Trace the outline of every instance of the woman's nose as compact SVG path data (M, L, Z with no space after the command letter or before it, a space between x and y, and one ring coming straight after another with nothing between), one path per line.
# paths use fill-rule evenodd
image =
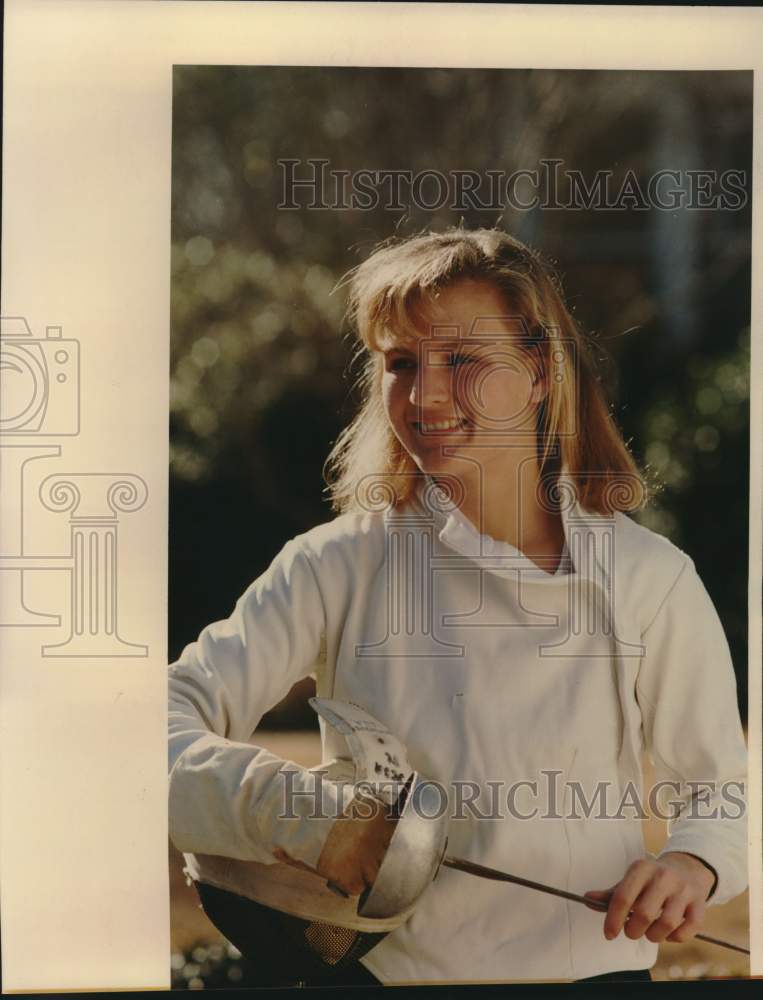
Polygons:
M418 371L411 390L411 402L425 409L438 405L446 404L450 401L452 386L451 387L452 373L448 365L421 365Z

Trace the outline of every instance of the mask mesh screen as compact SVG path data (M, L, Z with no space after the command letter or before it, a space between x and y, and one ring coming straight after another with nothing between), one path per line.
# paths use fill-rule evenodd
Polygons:
M285 983L314 978L319 979L335 970L342 969L364 956L385 937L386 933L361 932L327 923L306 920L277 911L253 901L202 883L195 884L207 915L224 936L240 950L245 957L255 962L263 977L263 983Z
M368 952L385 935L377 934L363 933L347 928L325 923L313 922L306 925L304 929L304 938L311 949L325 963L333 966L338 963L356 959Z
M311 949L319 955L323 961L333 966L344 957L355 942L358 933L351 929L343 928L328 924L314 922L307 925L304 931L304 937Z

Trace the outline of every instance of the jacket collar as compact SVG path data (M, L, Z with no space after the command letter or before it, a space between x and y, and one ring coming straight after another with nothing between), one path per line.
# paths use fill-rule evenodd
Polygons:
M431 476L425 475L409 501L401 510L389 506L384 513L388 525L408 521L413 513L417 522L426 521L433 525L440 542L462 555L483 560L486 570L500 574L511 573L521 570L522 574L548 580L559 579L537 567L527 566L529 560L517 549L507 543L497 542L481 534L437 486ZM557 479L556 494L558 498L565 539L565 554L572 562L571 570L582 578L590 579L607 591L611 591L615 548L615 535L618 515L605 515L585 510L578 501L575 483L564 465Z

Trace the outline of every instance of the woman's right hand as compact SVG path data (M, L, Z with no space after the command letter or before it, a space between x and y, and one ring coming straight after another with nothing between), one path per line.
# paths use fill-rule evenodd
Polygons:
M367 888L373 885L395 828L396 820L390 817L388 807L374 798L357 796L349 804L344 815L332 825L317 863L317 872L322 876L351 896L359 895Z

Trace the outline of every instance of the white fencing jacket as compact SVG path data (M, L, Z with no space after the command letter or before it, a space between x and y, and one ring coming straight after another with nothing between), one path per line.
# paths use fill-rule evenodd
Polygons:
M347 514L292 539L241 597L229 619L209 625L170 668L170 836L203 880L194 853L271 863L275 847L314 867L331 824L331 786L323 790L326 819L307 818L316 800L308 794L291 802L301 819L283 819L284 762L249 742L262 715L282 699L296 681L316 671L319 694L360 703L406 744L412 765L462 798L450 827L449 853L577 892L610 886L645 852L637 807L621 808L642 791L641 752L647 748L659 779L679 783L666 797L681 804L664 851L685 851L706 860L719 876L712 902L725 902L747 885L747 846L743 794L747 759L729 650L717 613L689 557L666 539L619 513L605 518L568 503L562 513L571 573L545 574L513 547L481 536L456 509L429 510L417 497L400 509ZM442 869L411 917L362 960L384 983L571 979L653 964L658 947L644 938L604 940L602 915L574 903ZM575 782L584 795L605 781L608 815L588 815L570 789ZM291 790L310 792L319 778L289 762ZM322 728L323 760L347 754L336 734ZM487 787L498 797L478 801L481 819L462 800Z

